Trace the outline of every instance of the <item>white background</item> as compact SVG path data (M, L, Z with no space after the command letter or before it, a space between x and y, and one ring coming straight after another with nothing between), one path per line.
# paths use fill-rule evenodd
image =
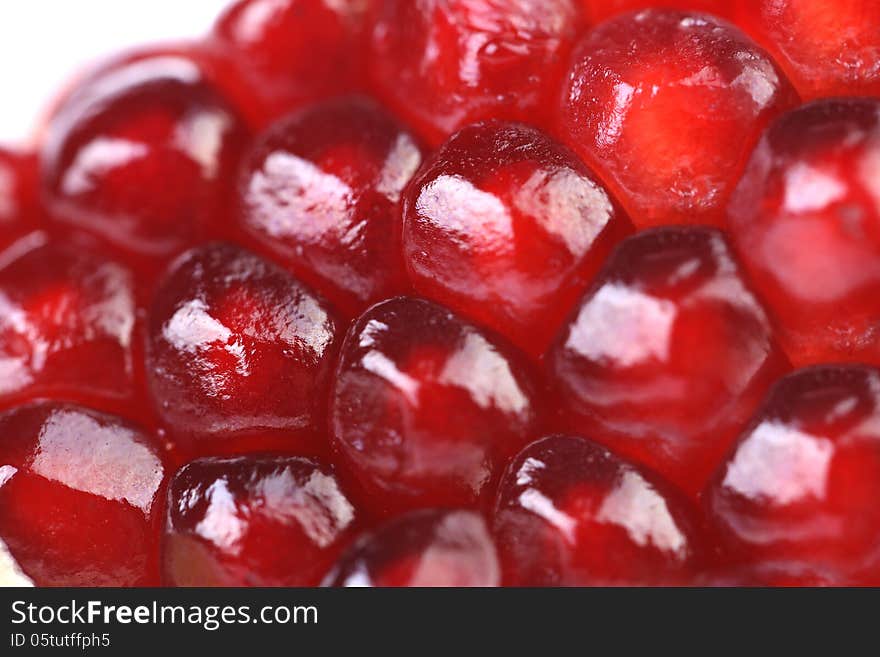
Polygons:
M199 36L207 30L229 0L0 0L0 130L0 143L15 144L26 143L42 111L73 72L94 59L139 44Z

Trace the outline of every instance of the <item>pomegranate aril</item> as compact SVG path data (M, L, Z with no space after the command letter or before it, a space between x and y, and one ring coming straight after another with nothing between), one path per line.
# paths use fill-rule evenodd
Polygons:
M279 267L235 246L214 242L194 249L179 258L161 285L150 311L147 350L147 368L152 399L166 428L183 449L193 449L197 455L260 450L276 448L307 453L320 452L326 441L319 431L326 395L326 386L335 352L337 322L325 302Z
M653 8L662 8L683 9L710 13L716 16L725 16L731 12L730 6L739 4L739 0L732 2L728 0L581 0L586 20L592 25L616 15L631 11Z
M399 243L400 195L422 161L422 152L409 132L367 98L346 98L315 105L276 124L254 144L244 161L239 182L239 222L246 233L258 245L307 283L322 291L337 307L355 316L370 304L406 291L408 286L401 261Z
M343 555L339 562L323 581L326 586L362 587L492 587L500 585L500 571L494 543L482 517L472 511L458 510L417 510L396 518L359 538Z
M583 23L578 0L520 0L512 4L495 0L389 0L381 6L373 32L370 60L371 81L378 96L412 125L432 144L438 144L451 133L469 123L490 118L546 123L552 115L565 61Z
M158 564L164 466L151 436L121 419L69 404L45 403L15 408L0 416L0 538L23 573L39 586L145 586L158 584Z
M526 125L491 121L470 126L457 133L428 160L406 192L404 203L404 258L417 291L496 330L533 356L540 356L614 245L632 231L628 219L604 188L574 154L539 131Z
M56 242L47 242L43 233L33 233L0 254L0 407L44 396L57 397L100 406L130 406L134 394L132 345L135 325L135 298L132 274L121 265L99 254Z
M159 55L124 62L87 79L69 94L50 121L41 155L42 193L51 217L59 224L85 230L127 253L128 257L149 263L166 259L207 235L225 234L229 229L234 169L247 132L234 110L214 91L195 62L182 56Z
M794 364L846 361L880 363L880 338L876 319L880 313L880 101L873 99L835 99L812 102L783 116L769 128L756 149L730 203L729 229L752 279L774 315L779 328L780 341Z
M363 75L364 51L367 45L368 19L374 0L238 0L221 15L214 28L213 41L226 53L232 68L231 72L247 85L254 97L248 104L260 104L263 124L311 101L349 91L359 86Z
M744 0L732 4L736 21L771 52L805 99L835 96L880 95L880 4L871 0Z
M400 297L375 305L355 322L345 339L331 397L331 433L341 464L359 489L358 503L378 514L417 508L440 507L475 507L484 503L507 460L533 435L538 417L536 393L527 362L503 343L444 308L424 300Z
M699 515L685 496L653 474L633 466L597 444L578 437L556 435L529 444L511 463L500 485L494 519L494 529L501 558L505 584L522 586L687 584L706 560L706 539Z
M639 227L673 224L722 224L726 203L751 149L770 120L798 102L795 91L767 54L733 26L707 15L669 10L647 10L609 20L586 34L577 46L563 91L558 124L567 142L605 181Z
M37 174L36 158L32 155L0 148L0 250L4 249L16 240L40 225L41 215L38 207L36 186Z
M635 460L651 467L690 493L698 493L771 383L788 367L774 341L768 318L744 280L721 232L708 227L666 227L643 232L624 241L615 251L547 355L548 367L563 399L564 423L574 432L590 437Z
M880 509L877 504L880 489L880 370L858 366L823 366L801 370L781 380L772 390L767 401L716 474L704 497L709 515L718 528L729 562L752 568L769 568L838 585L880 585Z
M168 514L164 540L163 564L165 583L180 586L316 586L351 538L358 521L358 514L341 489L331 470L309 459L291 456L260 455L224 459L218 458L199 459L186 465L173 477L169 486Z

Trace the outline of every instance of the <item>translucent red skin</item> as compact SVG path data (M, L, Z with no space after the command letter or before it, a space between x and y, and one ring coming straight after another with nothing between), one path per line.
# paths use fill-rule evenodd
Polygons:
M772 125L759 143L730 203L729 230L752 279L774 315L780 341L794 364L847 361L880 364L880 338L875 321L880 310L880 131L880 101L873 99L833 99L813 102L783 116Z
M259 455L247 457L198 459L184 466L172 479L168 488L168 510L163 547L163 575L165 584L182 586L316 586L354 534L359 522L358 514L340 488L332 470L312 460L294 456Z
M63 403L51 402L19 407L0 415L0 471L0 537L21 569L37 586L156 586L159 582L158 559L164 489L164 465L153 438L121 418Z
M372 34L369 69L372 91L387 105L411 125L432 145L436 146L453 132L469 123L488 118L522 121L539 124L547 123L552 115L566 59L574 42L584 25L577 0L519 0L515 3L492 0L389 0L378 11Z
M592 173L571 151L536 129L522 124L491 121L469 126L457 133L429 158L407 190L404 201L403 251L408 272L417 292L443 304L499 332L536 359L542 353L615 244L633 231L628 218Z
M418 508L478 508L487 502L503 466L536 431L539 420L539 397L531 369L525 359L494 336L484 332L441 306L419 299L400 297L373 306L351 326L343 344L330 399L330 430L337 462L353 483L356 503L378 515L389 515Z
M369 98L353 97L318 103L279 122L254 142L243 159L238 185L240 225L255 248L270 255L305 282L323 291L330 301L347 316L356 316L375 302L410 290L400 255L400 198L404 188L422 161L421 148L406 129Z
M705 493L706 512L717 528L728 562L751 569L771 569L776 579L811 580L833 585L877 585L880 580L880 557L876 554L880 533L880 514L876 502L880 493L880 432L876 429L880 406L880 370L862 366L821 366L798 371L781 380L713 478Z
M426 509L404 514L363 535L347 549L338 562L325 578L323 585L337 587L492 587L500 585L500 570L495 547L488 529L480 514L468 511Z
M774 340L769 319L748 286L721 232L709 227L668 227L642 232L624 241L614 252L545 357L551 380L559 393L562 425L570 431L598 440L620 454L648 466L693 495L697 495L773 381L788 369L788 364Z
M663 8L684 9L709 13L716 16L726 17L731 11L731 5L740 4L739 0L732 2L728 0L580 0L587 20L590 24L595 24L619 14L631 11L655 8Z
M599 174L624 207L637 227L677 224L723 224L725 204L757 139L769 121L798 103L797 94L766 52L733 26L705 14L667 10L648 10L611 19L585 34L574 51L559 103L558 128L565 142Z
M224 77L237 77L250 91L250 99L241 98L241 103L249 106L246 110L262 126L307 103L360 88L363 84L364 52L367 47L369 20L375 0L345 0L330 2L318 0L240 0L231 5L218 19L213 30L211 42L225 55L229 65Z
M93 251L47 239L43 233L33 233L0 254L0 369L0 409L41 397L60 398L111 410L136 412L135 405L134 354L136 312L134 279L130 271L117 262Z
M40 226L42 217L37 202L37 165L35 156L32 154L0 148L0 250L4 249L17 239Z
M880 94L880 5L869 0L744 0L732 3L735 20L773 55L805 100L835 96L875 96Z
M151 397L162 423L184 452L194 449L196 455L242 453L276 448L306 454L325 453L327 440L321 431L328 379L335 358L338 322L326 303L282 269L236 246L214 242L191 250L177 261L161 285L150 311L147 342L147 374Z
M195 242L229 230L234 168L248 133L237 113L210 85L196 61L176 55L159 55L125 60L85 79L66 97L48 124L40 157L43 200L55 224L89 232L124 253L129 261L155 276L157 269Z
M494 532L502 563L505 586L686 585L707 562L707 538L696 508L683 494L658 477L619 458L600 445L579 437L556 435L531 443L511 462L500 485L494 515Z

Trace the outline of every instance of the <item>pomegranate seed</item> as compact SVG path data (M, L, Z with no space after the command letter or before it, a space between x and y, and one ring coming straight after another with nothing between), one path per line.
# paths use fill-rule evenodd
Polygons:
M36 177L36 158L28 154L18 153L0 147L0 252L16 240L39 226L41 217L37 202Z

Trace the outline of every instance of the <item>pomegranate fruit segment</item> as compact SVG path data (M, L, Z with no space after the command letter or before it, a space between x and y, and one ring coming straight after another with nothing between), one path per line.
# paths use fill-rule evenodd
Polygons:
M150 312L147 348L147 369L153 401L166 428L184 449L192 448L196 454L222 453L232 444L238 444L236 451L271 449L318 451L325 440L319 432L337 333L337 320L322 300L280 268L228 243L212 243L187 252L177 261L159 289Z
M210 458L196 460L186 465L174 476L169 485L168 513L164 541L163 564L165 583L178 586L316 586L350 539L358 521L358 514L343 492L331 470L309 459L290 456L261 455L232 458Z
M779 572L817 579L836 585L878 585L880 581L880 556L876 553L880 538L880 514L876 502L880 493L880 370L862 366L822 366L796 371L775 386L764 405L711 482L704 496L709 516L718 527L729 561L747 566L772 567Z
M872 96L880 94L880 5L873 0L746 0L732 4L735 20L757 40L770 51L805 99L836 96Z
M471 122L491 118L547 123L557 103L556 96L568 54L583 25L578 0L520 0L513 2L494 0L390 0L381 5L373 31L369 64L373 90L384 102L412 125L434 146L453 132Z
M47 242L43 233L34 233L18 242L0 255L0 408L42 396L57 397L87 403L129 405L134 394L132 346L135 322L135 301L132 275L125 267L97 253L55 242Z
M420 299L399 297L374 306L355 322L345 339L331 397L331 434L342 466L359 488L358 504L378 514L428 507L475 507L485 502L507 460L532 436L538 421L538 398L527 362L500 341L442 307Z
M170 55L135 59L88 78L68 95L47 126L41 157L42 195L52 218L60 224L89 232L126 253L129 258L160 262L206 236L228 231L234 168L247 133L236 113L207 83L199 66L188 58Z
M622 13L638 10L662 8L683 9L710 13L716 16L726 17L731 11L731 5L737 5L739 0L732 2L728 0L581 0L585 17L590 24L595 24Z
M429 509L410 512L394 519L361 537L344 553L339 562L323 581L326 586L362 587L494 587L500 585L500 571L496 550L488 529L481 516L471 511L459 510L433 510Z
M880 339L876 320L880 310L880 101L873 99L832 99L813 102L783 116L768 129L757 147L731 201L728 226L748 272L777 320L779 338L794 364L845 361L860 361L880 365Z
M667 227L640 233L620 244L547 355L547 365L560 394L565 426L576 433L591 437L634 460L648 465L690 493L697 494L771 383L787 369L787 363L775 343L766 314L744 280L724 238L718 229L703 227Z
M218 19L213 32L213 40L226 55L232 66L232 73L248 86L255 98L249 102L261 105L262 122L266 123L311 101L346 92L362 86L364 55L367 46L369 13L377 0L241 0L232 4Z
M36 184L37 176L36 158L32 155L0 148L0 250L4 249L17 239L39 226L41 214L38 208Z
M158 584L158 561L164 467L152 437L122 419L69 404L52 402L19 407L0 415L0 548L3 543L20 570L38 586L149 586Z
M399 243L400 194L423 160L420 148L408 131L371 100L364 98L348 98L315 105L278 123L258 139L244 159L239 184L240 224L259 249L266 251L303 280L324 292L336 306L352 316L361 313L372 303L406 291L408 285L401 261Z
M686 584L705 560L705 542L695 509L682 494L659 478L624 461L597 444L578 437L555 435L530 444L512 461L500 485L494 516L494 530L500 552L505 584L519 586L652 585Z
M638 227L693 223L719 225L723 222L725 204L753 146L767 122L798 102L795 91L767 54L736 28L708 15L668 10L647 10L609 20L587 33L578 44L564 86L558 119L559 129L569 145L605 180Z
M455 135L430 158L407 190L404 205L404 257L416 291L496 330L533 356L540 356L614 245L633 230L628 219L605 189L574 154L539 131L526 125L491 121L466 127Z

